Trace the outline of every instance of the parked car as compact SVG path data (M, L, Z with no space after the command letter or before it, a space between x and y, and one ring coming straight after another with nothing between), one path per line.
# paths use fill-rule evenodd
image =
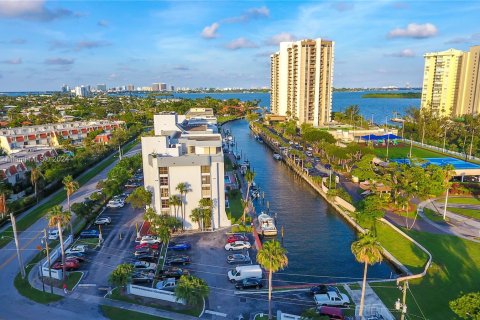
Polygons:
M320 306L347 306L351 302L350 301L347 295L341 293L339 294L335 291L330 291L325 294L318 294L314 295L314 299L316 304Z
M99 231L95 229L90 229L92 230L86 230L81 232L80 234L80 238L98 238L99 236Z
M238 241L247 241L249 240L247 236L243 235L233 234L235 235L230 235L227 239L227 243L232 243Z
M326 316L330 319L339 320L344 320L345 318L344 314L342 309L335 307L321 306L318 311L320 316ZM369 319L370 319L370 317L366 317Z
M170 256L166 258L165 263L165 264L170 265L183 265L190 264L191 261L189 256L185 255L176 255L174 256Z
M238 250L249 249L251 248L251 244L249 242L243 241L238 241L231 243L227 243L225 246L225 250L229 251Z
M251 258L247 255L243 254L232 254L227 256L227 263L232 264L242 264L249 263L251 262Z
M253 278L247 278L236 282L235 284L235 288L240 290L252 288L259 289L263 287L262 281L261 279Z
M148 248L154 250L158 250L159 248L159 244L157 243L151 243L153 244L145 243L141 243L143 244L136 245L134 248L136 251L144 248Z
M311 151L307 151L305 152L306 156L310 157L314 156L313 155Z
M69 256L77 258L81 261L83 261L84 260L86 256L85 253L77 252L71 252L66 255Z
M143 236L140 241L140 244L157 244L161 243L161 241L157 236L151 235L145 235L147 236Z
M88 246L86 245L76 245L71 247L65 251L65 254L79 253L83 253L87 252L88 248Z
M71 270L75 270L79 268L80 266L79 262L76 260L67 260L69 261L65 261L65 266L67 271ZM63 269L63 265L61 262L57 262L53 264L51 268L57 270Z
M70 255L66 255L65 258L67 260L76 260L80 262L84 262L86 260L85 256L80 256L69 254Z
M261 269L259 265L250 265L246 266L238 266L231 270L227 273L228 278L230 282L240 281L249 278L253 278L262 279L263 275L262 269Z
M338 293L339 294L341 293L337 287L323 284L320 284L313 287L311 287L309 292L311 295L320 294L325 294L330 291L333 291Z
M48 239L51 240L57 240L59 237L59 233L58 229L52 229L54 230L50 230L48 235Z
M182 251L191 249L191 244L187 242L169 242L168 247L169 250L178 251Z
M68 261L75 262L80 264L80 262L81 262L79 258L74 257L70 256L66 256L65 259L66 263Z
M115 200L111 200L107 203L107 207L110 208L120 208L124 207L125 203L119 199Z
M157 274L158 278L162 279L163 278L174 278L178 279L183 275L188 275L190 274L188 270L179 268L177 267L169 267L159 271Z
M155 272L156 270L157 265L154 263L142 261L136 261L133 266L134 266L134 269L138 271Z
M156 286L157 289L164 290L173 291L177 285L176 283L176 279L174 278L168 278L166 279L158 282Z
M138 261L152 262L155 263L159 260L158 255L150 254L146 253L148 254L144 254L135 256L135 259Z
M150 273L134 272L131 277L132 282L133 284L150 283L153 281L154 273Z
M146 254L159 256L159 252L157 250L153 250L147 247L143 247L145 248L140 248L140 249L135 251L134 254L136 256L144 255Z
M103 217L96 219L94 223L96 225L107 225L111 223L111 218L109 217Z

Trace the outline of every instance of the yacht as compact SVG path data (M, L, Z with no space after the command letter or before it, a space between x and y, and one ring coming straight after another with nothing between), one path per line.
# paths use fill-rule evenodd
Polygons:
M282 160L282 156L280 154L276 153L274 153L273 156L274 159L277 160Z
M258 222L257 232L263 236L276 236L277 234L277 229L274 222L274 219L266 213L262 212L257 218Z

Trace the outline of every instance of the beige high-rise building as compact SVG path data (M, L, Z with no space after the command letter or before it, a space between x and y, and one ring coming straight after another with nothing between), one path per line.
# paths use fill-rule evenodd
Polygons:
M459 96L456 115L473 114L480 114L480 46L473 46L468 52L464 53L462 71L460 84L461 92Z
M280 42L280 51L271 56L271 111L276 114L283 115L296 120L298 124L309 123L316 127L322 126L331 121L332 90L334 51L334 41L318 39L301 40L294 42Z
M445 51L425 54L425 62L423 86L422 90L421 105L421 109L430 109L438 116L446 117L453 116L460 116L466 114L478 114L480 110L480 46L476 46L471 48L468 52L452 49Z

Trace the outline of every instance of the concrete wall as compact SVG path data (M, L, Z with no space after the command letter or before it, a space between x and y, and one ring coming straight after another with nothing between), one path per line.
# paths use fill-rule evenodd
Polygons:
M129 284L127 287L127 293L130 294L145 297L162 300L172 302L176 302L185 305L185 300L177 300L174 292L173 292L140 286Z

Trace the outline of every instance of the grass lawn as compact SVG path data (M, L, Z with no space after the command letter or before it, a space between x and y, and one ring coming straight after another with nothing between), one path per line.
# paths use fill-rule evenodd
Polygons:
M197 306L190 309L175 309L170 306L163 305L159 305L155 303L142 302L142 297L131 296L125 295L120 294L119 288L115 288L112 292L112 294L108 297L115 300L117 300L135 304L144 305L146 306L178 313L185 314L197 317L199 316L203 308L203 305Z
M480 198L468 197L451 197L448 199L448 203L457 204L463 204L476 205L480 205Z
M452 236L413 231L406 232L421 244L433 255L433 264L425 278L416 280L410 282L410 291L407 298L408 313L415 315L422 315L413 298L413 295L428 320L460 319L449 309L448 302L457 298L463 293L479 291L478 278L480 271L480 244ZM388 307L392 307L397 298L401 298L401 292L393 283L378 284L374 289ZM408 319L416 319L417 317L411 315Z
M26 278L22 280L21 273L18 273L14 280L14 285L18 292L23 296L38 303L42 303L45 304L58 301L64 298L58 295L52 294L48 291L50 287L46 286L45 287L46 292L44 292L32 287L28 281L28 274L32 269L35 263L41 260L44 256L42 252L39 252L32 260L30 264L26 268Z
M229 216L232 223L235 223L241 219L243 213L242 198L241 193L238 191L233 191L235 192L230 191L228 195L229 204L229 208L226 209L227 213Z
M393 228L379 221L376 226L377 232L377 237L382 246L388 251L413 273L417 273L423 271L424 266L428 260L427 254L425 253L415 245L395 231Z
M410 146L390 146L388 150L390 159L403 158L407 158L409 154L410 150ZM439 153L425 149L420 148L413 146L412 151L412 156L418 158L440 158L445 156ZM374 153L380 158L384 159L386 157L387 147L374 147Z
M25 230L42 217L50 210L50 208L63 202L66 198L66 191L62 189L54 193L51 199L47 202L38 206L27 215L26 215L17 221L17 229L19 233ZM99 164L75 180L82 186L97 175L116 160L113 153L112 154ZM10 227L0 233L0 248L2 248L12 240L10 237L12 233L12 228ZM123 149L126 152L132 148L137 141L133 141L125 146ZM4 235L9 237L2 238Z
M478 219L480 220L480 210L476 209L459 208L449 207L448 206L448 211L461 215L467 217Z
M80 272L70 272L66 282L68 291L69 290L73 290L73 289L77 284L80 280L82 276L82 273Z
M169 320L166 318L153 316L148 314L127 310L111 306L101 305L101 309L104 316L112 320Z
M434 222L441 223L443 223L444 222L442 213L440 214L433 210L428 208L424 208L423 212L427 218ZM448 217L447 218L448 220Z

